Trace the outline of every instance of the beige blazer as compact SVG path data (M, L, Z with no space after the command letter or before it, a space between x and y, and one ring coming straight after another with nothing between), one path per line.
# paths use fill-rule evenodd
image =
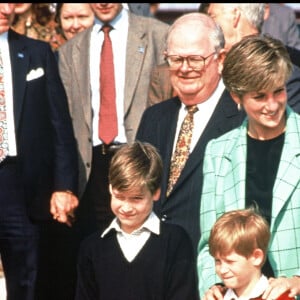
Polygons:
M129 25L126 55L126 66L124 100L124 121L127 140L129 143L134 140L137 128L142 114L147 104L149 84L152 67L164 61L163 52L165 49L166 37L169 25L154 18L142 17L129 12ZM80 172L79 179L79 194L81 195L84 189L89 176L92 156L92 113L90 83L89 58L91 27L67 42L59 49L59 69L66 91L75 134L77 140L79 153L79 168ZM144 51L138 51L138 49L144 49Z

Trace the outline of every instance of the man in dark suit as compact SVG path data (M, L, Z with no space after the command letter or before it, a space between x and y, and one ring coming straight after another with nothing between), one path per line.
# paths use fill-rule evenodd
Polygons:
M261 34L265 15L265 3L211 3L208 8L207 13L221 26L224 33L226 43L225 44L226 51L229 51L231 47L245 37L250 35ZM288 46L286 46L291 58L293 65L294 65L292 74L289 79L286 85L288 96L288 103L296 112L300 113L300 69L299 50Z
M287 46L300 50L300 34L297 23L296 16L295 12L292 7L290 7L284 3L265 3L265 11L264 22L262 26L262 33L271 35L273 37L280 40Z
M55 219L61 223L70 224L70 216L79 202L76 196L77 182L77 160L76 145L66 99L66 95L59 75L55 58L48 43L30 39L9 29L14 13L15 3L0 3L0 46L3 72L4 88L1 92L1 112L7 115L8 142L7 156L0 164L0 251L5 275L7 291L7 299L20 300L20 299L33 300L38 268L38 251L40 224ZM4 145L0 140L0 150ZM3 104L6 103L6 112Z
M200 235L199 220L199 215L202 173L202 165L205 146L210 139L217 137L240 124L243 118L244 114L240 112L230 96L225 90L221 77L221 68L225 53L224 48L224 37L221 30L209 16L199 13L191 13L181 17L174 22L169 32L166 56L169 66L171 83L178 96L149 107L144 113L137 132L136 139L142 141L149 142L158 148L164 163L164 168L160 200L155 203L154 210L162 221L178 224L187 230L193 242L195 254ZM198 110L194 115L194 127L189 157L177 181L167 197L167 191L171 161L180 127L185 113L185 106L197 104Z

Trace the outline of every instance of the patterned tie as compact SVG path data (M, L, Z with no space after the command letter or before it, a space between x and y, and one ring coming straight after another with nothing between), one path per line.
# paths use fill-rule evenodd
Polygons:
M5 159L8 154L8 135L7 128L6 109L5 96L4 81L4 77L3 79L4 74L2 56L0 50L0 162L1 162Z
M102 29L104 33L104 39L102 47L101 55L100 68L100 100L99 123L98 134L103 143L110 144L118 134L117 120L116 103L115 81L114 74L113 53L111 40L109 36L109 31L113 28L109 25L104 25Z
M167 195L168 197L173 188L185 164L190 152L190 146L192 135L194 124L193 122L194 114L198 109L197 105L187 106L188 112L183 121L178 137L175 150L172 157L170 170L168 186L167 191Z

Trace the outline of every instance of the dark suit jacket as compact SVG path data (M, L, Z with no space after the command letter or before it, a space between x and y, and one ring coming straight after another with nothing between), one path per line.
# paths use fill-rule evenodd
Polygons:
M175 133L176 129L178 115L181 103L178 97L173 98L154 105L145 110L140 123L136 137L137 140L150 143L157 147L162 157L164 165L163 178L161 188L161 199L154 204L154 210L161 219L161 220L180 225L187 230L193 241L195 253L200 236L199 216L200 202L200 198L202 186L202 165L205 147L208 141L212 138L217 137L241 124L244 117L244 113L239 112L236 105L233 101L228 92L225 90L219 101L211 118L197 144L190 156L178 180L167 199L166 192Z
M63 190L70 190L76 193L78 176L76 144L68 108L66 94L59 76L56 59L48 43L31 39L10 30L8 36L12 73L13 87L14 115L17 149L17 161L25 188L25 193L29 214L36 219L44 219L50 217L50 199L52 191Z
M300 41L299 30L297 24L296 15L294 10L289 6L278 3L268 3L270 7L270 14L267 20L265 20L262 26L262 33L266 33L282 41L286 45L290 47L300 49Z

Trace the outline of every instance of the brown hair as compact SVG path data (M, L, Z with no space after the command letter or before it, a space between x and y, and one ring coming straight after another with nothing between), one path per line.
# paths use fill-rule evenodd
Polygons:
M270 230L267 221L253 208L248 209L243 209L230 211L223 214L215 223L210 233L209 242L209 253L214 257L217 255L226 255L233 251L243 256L248 257L252 254L254 250L258 248L262 250L265 255L265 260L270 238Z
M225 58L222 74L225 86L229 91L241 98L245 94L249 92L258 91L265 89L271 89L278 86L278 84L285 84L292 72L292 64L288 53L283 43L276 39L269 36L252 35L244 38L230 49Z
M155 147L147 143L135 142L135 143L122 146L112 158L109 170L109 182L112 186L112 188L122 191L126 191L134 187L139 187L148 189L153 194L160 188L162 172L162 161L160 156Z

